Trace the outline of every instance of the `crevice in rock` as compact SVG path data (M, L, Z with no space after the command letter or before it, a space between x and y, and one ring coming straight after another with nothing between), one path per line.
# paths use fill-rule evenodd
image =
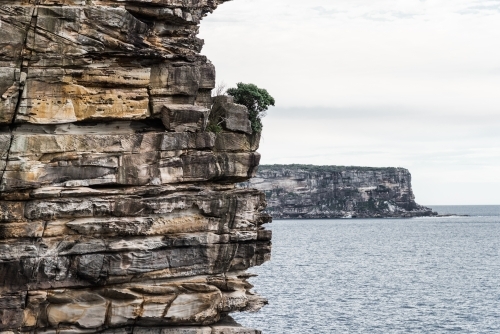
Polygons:
M25 57L28 52L28 40L31 29L33 29L34 37L35 39L36 31L37 19L38 11L38 7L41 0L36 0L34 4L30 22L26 30L23 48L21 52L20 67L20 72L19 95L17 103L12 120L12 124L15 124L16 120L21 104L26 83L27 83L27 78L29 66L29 62L31 61L31 51L29 51L29 57ZM25 66L25 61L27 63Z
M42 239L45 235L45 232L49 223L49 221L44 221L44 225L43 230L41 236Z
M0 176L0 193L2 192L4 176L7 170L10 154L10 153L14 138L14 133L13 135L12 130L10 130L10 142L7 151L5 161L5 165Z
M30 66L25 66L25 53L27 49L28 45L29 31L30 33L31 28L35 29L36 25L37 16L37 10L40 0L36 0L33 9L30 22L26 30L23 43L23 47L21 51L20 64L20 73L18 93L18 98L14 112L11 122L9 126L11 136L9 145L6 156L5 162L5 166L2 172L0 179L0 191L2 190L2 186L5 172L6 172L10 155L11 148L13 143L14 137L13 131L15 127L14 126L17 115L20 108L25 84L26 83L27 69Z

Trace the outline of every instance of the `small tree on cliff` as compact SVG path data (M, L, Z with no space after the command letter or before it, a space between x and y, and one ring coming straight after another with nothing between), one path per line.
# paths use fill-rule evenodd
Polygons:
M234 97L234 102L246 106L249 112L249 118L251 122L252 130L255 132L261 132L263 127L261 118L265 116L269 106L275 106L275 99L264 89L262 89L253 84L238 83L236 88L231 88L227 90L227 94Z

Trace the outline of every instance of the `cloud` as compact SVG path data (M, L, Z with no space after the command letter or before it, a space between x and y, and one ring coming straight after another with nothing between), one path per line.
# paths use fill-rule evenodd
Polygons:
M277 107L270 110L264 121L264 132L260 150L263 163L300 163L408 167L413 174L417 195L425 203L450 203L451 199L465 203L478 203L494 197L500 184L500 132L500 102L498 98L500 46L500 1L456 0L452 1L388 0L307 0L237 0L226 3L205 19L201 27L202 38L206 41L204 52L217 68L217 81L224 81L230 86L241 81L254 83L267 89L276 99ZM457 194L459 187L452 182L463 185L463 194ZM482 186L472 186L474 181Z
M330 17L332 17L336 15L337 14L341 13L341 12L335 9L327 9L321 6L316 6L318 7L311 7L311 10L315 11L319 16Z
M391 22L396 20L405 19L413 19L422 14L417 13L413 12L393 11L387 11L374 11L368 12L360 16L362 18L373 21L384 22Z
M469 5L464 9L458 12L461 14L468 15L468 14L472 14L476 15L481 14L481 15L488 14L492 15L500 13L500 1L496 0L488 0L484 1L476 1Z

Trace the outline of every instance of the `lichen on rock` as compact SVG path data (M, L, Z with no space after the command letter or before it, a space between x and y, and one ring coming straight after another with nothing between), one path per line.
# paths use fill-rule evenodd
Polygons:
M258 136L228 128L217 134L205 131L212 108L211 90L215 87L215 68L200 52L203 42L197 36L200 20L224 0L14 0L0 4L0 279L0 331L50 333L211 333L260 333L256 330L243 328L227 319L230 312L259 309L264 300L253 294L245 270L269 260L272 235L262 226L271 220L263 211L266 205L264 193L256 190L238 189L235 184L252 178L259 163Z

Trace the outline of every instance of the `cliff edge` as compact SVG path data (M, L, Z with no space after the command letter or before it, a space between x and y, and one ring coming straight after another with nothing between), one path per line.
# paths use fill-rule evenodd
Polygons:
M0 5L0 333L111 333L178 334L261 333L257 330L242 328L227 319L230 312L259 309L266 301L250 292L246 269L264 262L270 258L271 233L261 226L271 220L264 212L265 198L261 191L235 188L235 184L253 176L259 163L258 136L227 125L218 135L205 130L211 116L211 91L215 85L215 69L207 59L199 54L204 42L196 37L201 19L224 0L10 0ZM225 110L227 118L248 117L238 106L239 115L231 115L231 107Z
M432 216L437 214L430 209L417 204L411 186L411 173L405 168L382 168L304 165L261 165L255 178L243 184L243 187L255 188L265 192L268 203L267 212L276 219L317 218L367 218Z

